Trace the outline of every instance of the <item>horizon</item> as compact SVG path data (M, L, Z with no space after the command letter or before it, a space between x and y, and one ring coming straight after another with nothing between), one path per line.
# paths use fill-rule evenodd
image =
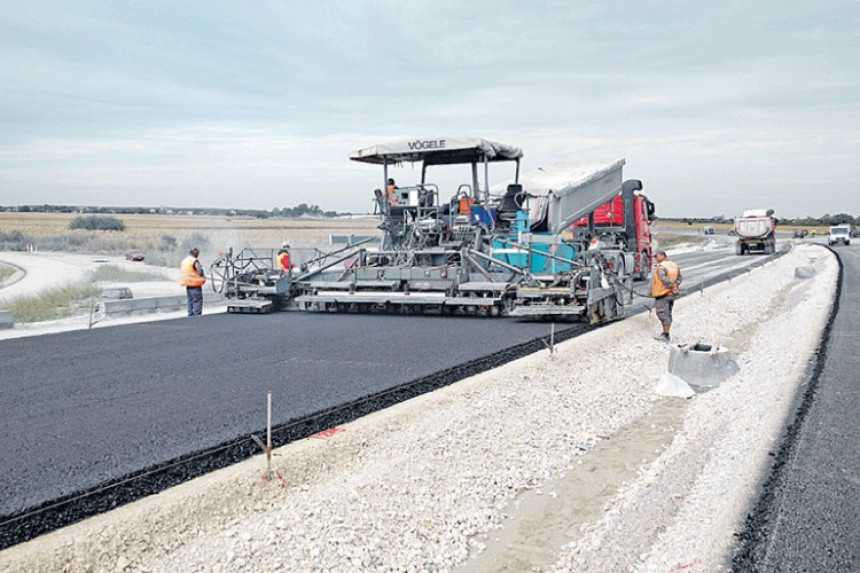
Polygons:
M273 213L273 209L263 209L232 207L201 207L162 205L158 206L138 205L80 205L58 204L23 204L21 205L0 205L0 212L35 213L57 213L71 215L77 214L96 215L162 215L223 216L223 213L211 214L205 211L231 211L237 216L251 216L255 213ZM726 224L741 216L709 215L659 215L659 206L658 214L654 221L658 224L660 220L682 222L711 222L719 224ZM340 211L317 205L321 212L337 212L333 216L307 213L296 216L269 215L272 217L288 219L295 218L329 218L347 216L380 216L373 212ZM854 219L860 219L860 214L856 215L846 212L824 213L820 215L784 216L774 213L775 219L795 221L806 219L818 220L830 217L848 216ZM277 207L278 210L298 208L300 204L291 206ZM99 211L82 211L82 209L94 209ZM146 211L131 213L127 210ZM21 207L27 207L28 211L21 211ZM51 211L44 210L47 206ZM62 211L57 209L67 209Z

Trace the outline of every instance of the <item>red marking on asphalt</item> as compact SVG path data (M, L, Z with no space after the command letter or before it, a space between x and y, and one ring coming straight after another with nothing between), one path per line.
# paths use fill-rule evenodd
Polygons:
M318 433L310 436L310 438L322 439L326 440L329 439L335 435L346 431L345 429L336 427Z

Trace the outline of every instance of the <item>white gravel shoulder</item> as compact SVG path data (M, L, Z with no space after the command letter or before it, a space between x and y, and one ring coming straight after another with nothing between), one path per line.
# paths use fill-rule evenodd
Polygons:
M687 296L676 303L674 335L679 341L715 343L732 351L742 370L716 389L688 400L658 397L653 390L668 364L669 347L651 338L659 331L657 319L645 313L557 345L555 354L544 351L340 427L324 438L306 439L277 450L274 462L279 478L270 484L263 481L264 458L256 458L0 553L0 570L127 571L472 571L615 571L720 570L783 427L832 305L838 269L835 257L823 248L800 244L790 253L733 281ZM814 267L813 279L794 278L798 266ZM656 442L643 438L650 430Z

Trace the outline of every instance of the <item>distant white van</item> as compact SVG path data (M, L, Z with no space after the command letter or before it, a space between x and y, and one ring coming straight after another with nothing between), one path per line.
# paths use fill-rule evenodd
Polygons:
M850 225L839 225L837 226L831 226L829 230L828 241L828 245L832 246L841 243L845 245L850 245L851 227Z

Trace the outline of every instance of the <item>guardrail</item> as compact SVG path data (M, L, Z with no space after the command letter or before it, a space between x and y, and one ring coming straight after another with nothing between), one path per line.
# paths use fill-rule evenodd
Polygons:
M98 313L103 316L125 316L161 312L181 311L187 309L187 300L185 295L173 295L175 296L152 297L101 301L99 304ZM206 292L204 296L204 304L218 304L223 302L223 296L213 292Z

